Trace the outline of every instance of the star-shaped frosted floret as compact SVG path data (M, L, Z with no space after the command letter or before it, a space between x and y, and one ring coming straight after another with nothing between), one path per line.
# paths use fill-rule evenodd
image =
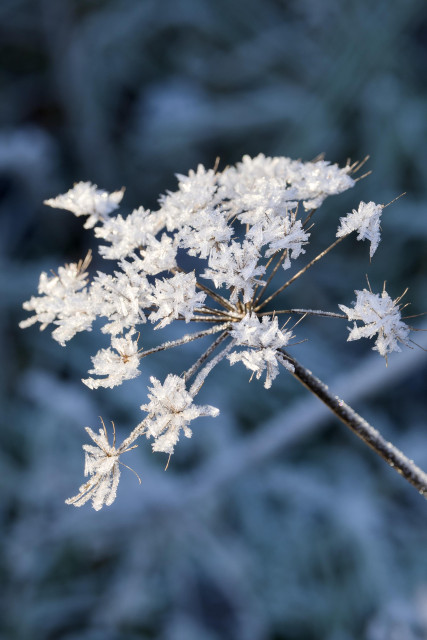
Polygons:
M240 361L255 374L258 380L266 369L266 379L264 385L266 389L270 388L273 381L279 372L279 363L292 372L294 366L281 354L280 349L287 345L293 336L291 331L279 330L277 317L272 319L264 316L261 321L254 315L247 315L239 322L234 324L231 334L235 341L237 346L245 346L250 348L239 352L234 352L227 356L231 365Z
M283 263L283 269L288 269L291 265L290 258L295 259L306 252L302 245L307 244L310 236L303 228L301 221L296 219L296 212L290 212L283 216L277 216L260 224L256 225L250 229L247 235L259 248L264 245L270 245L265 253L265 257L269 257L278 251L287 250L285 259Z
M101 329L103 333L108 333L115 335L146 321L143 309L150 305L148 296L152 288L141 266L142 262L137 256L132 255L129 260L121 260L120 265L121 271L116 271L114 276L99 272L92 283L90 293L93 305L96 310L98 316L105 317L109 320Z
M370 257L372 258L377 248L381 238L380 229L380 222L382 211L384 207L373 202L366 203L361 201L357 210L353 209L353 211L345 216L340 218L340 225L337 232L337 237L345 236L354 231L358 231L357 240L369 240L371 244L370 247Z
M252 190L243 194L240 198L238 196L235 200L242 212L238 214L238 219L244 224L248 224L252 225L260 222L264 222L276 216L281 216L285 214L287 210L294 208L297 204L296 191L293 187L290 187L286 180L273 177L269 178L259 178L255 180L252 186Z
M186 249L189 255L194 256L198 256L203 259L208 258L212 249L216 249L222 244L228 244L233 234L233 227L228 224L226 215L219 208L203 215L194 215L190 223L186 225L177 233L176 240L180 247Z
M349 175L351 168L348 166L341 168L336 164L331 165L329 162L321 160L316 162L299 163L293 162L293 175L289 178L292 185L298 189L298 199L303 201L303 205L306 210L318 208L328 196L339 194L355 185L355 181Z
M108 218L103 224L95 228L95 236L105 240L112 246L100 245L99 252L105 259L116 260L126 257L133 253L136 249L145 247L150 238L154 236L164 225L161 215L153 213L140 207L124 218L120 214L115 217Z
M90 182L78 182L67 193L59 195L55 198L45 200L44 204L56 208L64 209L72 212L77 216L89 216L84 226L87 229L93 228L98 222L106 219L111 212L117 209L123 197L124 189L110 193L100 189L95 185Z
M202 305L206 297L205 293L196 291L196 278L194 272L186 273L178 273L169 278L160 279L156 279L152 292L148 297L149 302L157 308L149 316L151 322L155 322L160 321L156 328L162 328L174 320L181 316L188 323L193 316L195 310Z
M287 180L288 174L288 169L292 160L284 157L267 157L263 154L260 154L253 158L248 155L244 155L241 162L239 162L234 166L228 167L218 175L218 181L222 194L226 197L232 199L242 196L247 193L253 193L254 189L254 184L257 180L264 179L279 178L283 180Z
M387 354L394 351L401 351L399 343L408 345L409 328L401 319L401 315L398 303L402 296L393 301L384 289L382 294L375 294L365 289L361 291L355 291L357 297L353 309L339 304L340 309L345 313L350 321L355 321L353 327L349 329L348 341L356 340L362 338L370 338L378 334L373 350L377 350L381 356L387 358ZM357 326L356 321L364 322L364 326Z
M58 274L49 275L44 272L40 275L38 290L39 296L32 296L29 301L24 302L23 306L25 310L35 312L32 316L20 323L20 328L25 328L37 322L41 323L40 329L44 330L49 324L53 323L58 326L52 333L53 338L59 342L62 346L78 332L86 330L90 330L96 314L91 304L90 297L87 290L88 276L85 270L91 259L90 252L85 260L58 268Z
M83 379L82 382L92 389L101 387L110 388L121 384L123 381L132 379L140 375L139 366L140 361L138 349L138 339L133 339L134 333L133 329L124 337L112 337L111 342L111 347L99 350L95 356L91 358L93 365L93 369L88 370L90 374L104 377Z
M91 476L87 482L80 486L78 495L66 500L66 504L71 504L77 507L81 506L92 499L92 505L95 510L100 510L104 504L108 506L114 502L120 477L120 455L134 448L121 446L118 448L115 447L115 431L113 422L114 435L113 446L109 444L108 438L105 426L102 420L103 427L97 434L88 427L85 429L96 446L92 445L82 445L85 452L85 461L84 476Z
M259 249L251 242L246 239L242 244L232 241L227 245L221 245L217 250L213 250L209 257L208 267L201 276L213 280L215 287L219 288L223 285L231 289L230 300L233 304L237 301L239 293L242 292L243 298L243 302L249 302L252 297L254 290L254 286L265 283L257 277L265 273L265 266L257 264L260 257Z
M148 395L150 402L141 406L141 409L149 414L147 424L147 437L153 437L155 441L152 446L153 451L160 451L172 454L175 446L178 441L181 429L186 437L191 437L192 432L188 425L194 419L205 416L215 417L220 413L216 407L208 406L194 405L192 396L186 389L184 379L170 373L163 384L154 377L150 378L152 386Z
M173 270L176 266L176 262L177 246L174 240L164 233L159 240L151 235L147 237L145 246L141 252L141 260L140 264L142 269L149 275L156 275L162 272Z
M218 200L216 196L217 187L216 180L216 174L212 169L206 170L203 165L199 164L196 172L191 169L188 176L177 174L179 189L175 192L170 192L160 197L159 202L161 206L161 213L165 218L168 231L172 231L190 223L194 215L212 211Z

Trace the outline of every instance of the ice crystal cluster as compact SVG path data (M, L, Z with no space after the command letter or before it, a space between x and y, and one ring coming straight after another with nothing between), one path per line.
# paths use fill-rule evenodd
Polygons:
M83 382L92 389L116 386L139 375L142 360L158 351L182 346L201 337L212 336L212 344L187 371L170 372L163 382L152 377L147 401L140 406L146 415L119 447L110 446L105 427L97 434L87 427L87 432L96 446L85 445L85 475L91 477L68 502L79 507L91 498L95 510L114 501L119 480L121 457L142 435L151 440L153 450L172 454L181 434L191 437L190 425L198 416L215 416L220 412L214 407L195 404L195 398L211 370L225 359L232 365L240 363L257 379L264 377L264 387L269 388L282 367L292 374L295 360L286 350L292 346L296 324L289 326L291 316L302 318L308 314L340 317L354 322L347 340L377 337L373 348L385 357L408 342L408 329L401 319L398 299L393 301L384 290L380 296L368 290L357 291L354 307L339 306L344 313L307 309L275 309L272 301L345 237L356 231L358 240L369 240L371 258L380 242L380 220L384 205L361 202L357 209L340 218L335 241L319 255L295 269L294 265L307 252L313 215L326 198L355 186L354 175L362 163L340 167L321 160L306 163L283 157L266 157L261 154L254 158L244 156L242 161L221 171L198 166L197 170L178 176L178 189L161 196L157 212L139 207L125 217L116 213L125 190L108 193L87 182L76 183L67 193L46 201L47 205L87 217L85 225L100 240L99 253L106 261L115 261L114 269L89 275L90 256L76 264L68 264L51 274L41 273L38 294L23 304L32 315L20 325L25 328L39 321L42 330L52 323L54 339L64 346L77 332L90 331L96 318L104 320L101 331L109 337L110 345L92 356L92 366ZM150 325L159 332L173 322L181 322L202 327L171 342L159 340L158 346L144 350L144 335Z

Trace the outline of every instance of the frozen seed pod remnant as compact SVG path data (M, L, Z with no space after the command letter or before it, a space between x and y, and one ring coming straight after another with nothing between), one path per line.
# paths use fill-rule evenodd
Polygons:
M142 436L152 440L152 450L172 455L181 435L192 436L191 423L200 416L216 417L220 410L194 401L211 370L220 363L241 364L249 371L248 378L262 379L268 389L282 369L291 374L318 396L340 419L421 492L427 491L427 476L407 458L298 362L288 350L303 337L300 321L308 315L338 318L352 322L347 339L376 338L373 348L385 357L409 343L409 328L401 318L400 298L392 299L387 292L357 291L354 306L340 305L341 313L336 310L274 308L279 294L303 278L315 264L355 231L357 240L369 240L371 259L380 243L380 220L385 205L361 202L355 210L340 217L334 240L317 257L304 261L314 215L325 199L355 186L355 176L364 163L347 164L343 167L322 160L307 162L261 155L254 158L245 155L241 162L222 170L199 167L187 175L178 175L178 190L161 195L157 212L139 207L125 217L116 213L125 190L108 193L87 181L76 184L67 193L46 201L47 205L86 217L85 225L101 242L98 250L103 259L115 262L114 269L89 275L90 255L78 263L62 266L50 275L41 273L37 295L23 304L31 314L21 328L39 322L42 330L52 323L54 339L64 346L77 332L91 330L94 319L103 318L102 332L110 337L110 345L94 354L85 384L92 389L116 386L139 375L142 360L168 348L185 348L185 344L211 335L212 343L188 370L170 372L162 382L152 376L147 399L140 406L145 415L119 447L109 444L105 427L97 434L86 428L95 445L83 445L86 456L85 474L91 478L68 503L79 506L91 499L96 510L113 502L120 474L120 455L133 448ZM195 329L172 341L160 339L158 345L144 350L145 336L150 327L159 333L172 322L183 322ZM185 271L185 252L191 257L192 271Z

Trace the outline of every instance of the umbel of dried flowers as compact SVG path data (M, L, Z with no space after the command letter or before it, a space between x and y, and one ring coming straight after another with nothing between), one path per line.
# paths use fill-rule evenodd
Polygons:
M427 488L427 476L342 401L331 395L325 386L287 352L292 347L298 322L289 328L290 318L311 315L337 317L352 322L347 339L373 338L373 348L383 357L409 343L409 328L401 318L400 297L393 300L385 290L376 294L370 288L357 291L353 306L340 305L341 312L313 309L281 309L274 306L279 294L300 279L319 260L351 234L370 243L371 259L380 243L380 220L385 205L361 202L355 210L341 217L334 242L309 262L302 262L310 239L313 215L327 198L355 186L355 174L364 163L348 164L344 167L321 160L305 162L259 154L221 170L201 166L187 175L178 175L178 190L161 195L157 212L139 207L125 217L117 213L125 189L109 193L88 182L80 182L66 193L45 202L49 206L67 210L86 219L84 226L100 240L99 252L103 259L116 262L113 275L100 271L89 276L90 253L82 262L62 266L52 275L41 273L37 295L23 305L32 314L19 325L24 328L39 321L42 330L51 324L53 338L64 346L78 331L90 331L96 318L103 318L102 332L110 337L110 345L92 356L92 366L83 382L92 389L116 386L139 375L142 360L161 350L181 347L190 341L212 335L212 343L188 370L169 373L163 382L152 377L147 402L140 406L146 415L119 447L109 444L105 425L98 434L87 428L94 445L83 445L86 457L85 474L90 479L80 487L80 493L66 502L79 506L91 499L95 510L114 501L119 480L121 457L143 436L151 440L153 451L172 454L181 434L191 437L190 422L201 416L218 416L218 408L196 404L195 399L211 370L222 361L243 365L256 380L262 378L267 389L283 369L297 378L330 407L332 411L423 493ZM202 326L174 341L159 341L158 346L144 351L144 336L150 326L159 333L173 321ZM185 271L186 255L191 256L192 271Z

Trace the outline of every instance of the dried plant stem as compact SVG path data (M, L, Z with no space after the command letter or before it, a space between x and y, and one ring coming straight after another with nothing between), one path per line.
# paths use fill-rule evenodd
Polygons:
M210 346L198 359L184 374L183 377L186 382L193 376L200 367L220 344L224 341L229 334L229 331L224 331Z
M304 316L312 315L326 317L331 317L343 319L347 319L346 315L338 313L319 310L299 309L290 309L286 310L275 310L267 312L257 313L258 317L266 316L270 315L287 314L292 315L290 314L306 315Z
M265 284L257 296L255 298L256 291L255 287L252 306L255 307L263 295L278 269L285 259L289 250L285 249L280 257L278 261L272 270ZM266 270L271 262L270 261L274 259L277 254L274 254L266 265Z
M221 296L213 291L208 287L204 285L197 281L196 286L206 293L216 301L222 306L228 310L230 311L234 311L234 309L233 305L229 303L226 299Z
M215 333L222 331L228 327L230 323L222 323L213 328L202 331L197 333L187 334L181 338L173 341L163 343L153 348L140 352L139 357L141 359L147 356L157 352L162 351L179 346Z
M291 279L286 282L278 289L255 308L255 311L259 311L263 307L280 293L290 285L311 267L328 253L347 236L342 236L332 243L332 244L319 254L304 267L294 275Z
M294 368L293 376L297 379L316 396L347 426L382 458L411 484L425 497L427 497L427 474L390 442L386 441L381 434L341 399L331 393L326 385L284 351L282 351L283 355L293 364Z
M199 392L205 381L207 376L213 369L229 352L233 348L236 342L233 339L226 347L211 360L206 364L204 368L200 371L192 385L189 390L190 395L194 397Z

